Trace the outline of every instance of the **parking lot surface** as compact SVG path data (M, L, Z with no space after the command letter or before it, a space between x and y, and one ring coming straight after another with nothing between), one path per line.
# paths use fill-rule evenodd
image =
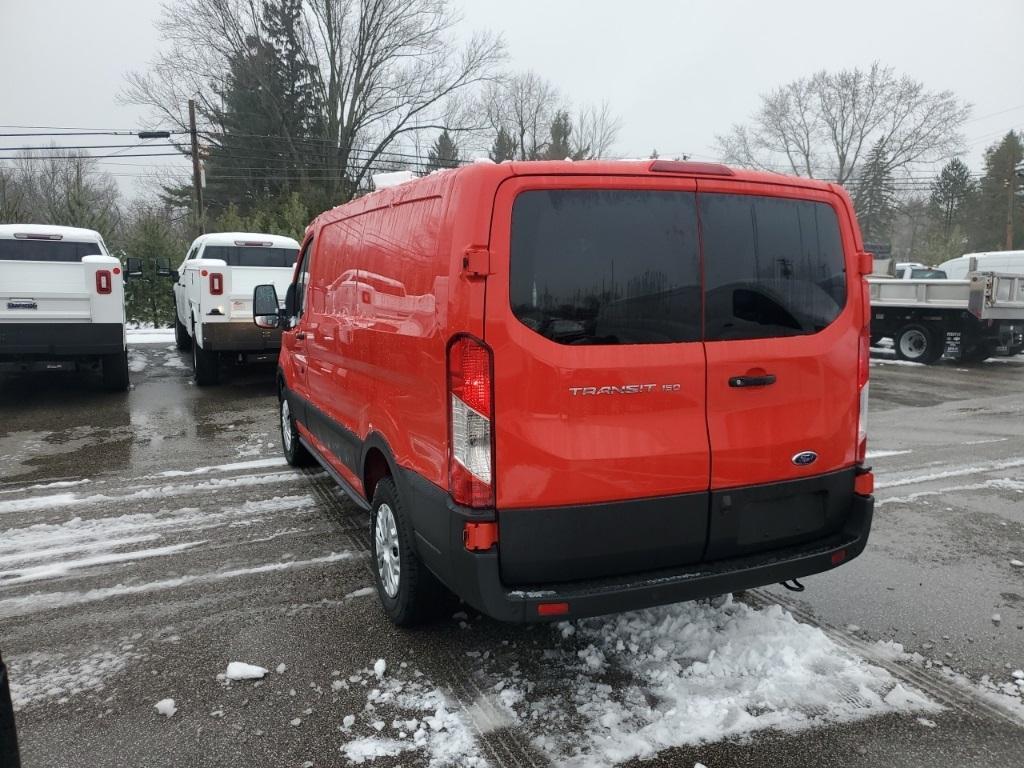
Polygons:
M187 358L158 333L130 347L133 389L113 396L87 377L61 375L8 379L0 387L0 645L11 670L23 758L27 766L631 765L820 766L1020 765L1024 746L1024 645L1024 567L1024 489L1024 356L974 366L901 364L879 349L872 365L870 437L878 490L875 523L867 551L853 563L805 580L802 594L771 587L731 597L567 624L522 627L498 624L454 602L440 607L438 621L415 631L396 631L380 612L372 587L366 519L322 471L292 471L280 457L272 367L235 368L216 389L192 386ZM227 674L232 661L263 667L262 678L233 680Z

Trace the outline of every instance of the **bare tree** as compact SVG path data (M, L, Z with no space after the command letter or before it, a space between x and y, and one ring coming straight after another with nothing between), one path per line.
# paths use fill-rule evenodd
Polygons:
M23 186L14 168L0 167L0 223L16 223L23 222L29 217L26 196Z
M607 102L602 102L599 106L593 105L583 107L577 110L574 122L573 155L591 159L606 157L617 138L622 125L622 119L612 113Z
M305 58L312 64L318 114L309 123L317 126L318 136L294 137L295 141L318 142L323 148L323 172L331 199L346 199L367 180L396 142L416 136L417 132L445 129L454 133L476 127L450 123L472 91L488 82L505 55L503 40L492 33L474 33L462 47L454 39L459 16L451 10L448 0L304 0L300 42ZM165 4L159 27L168 47L156 56L148 73L132 73L122 96L129 102L148 105L156 115L184 127L188 98L196 98L206 122L203 141L217 144L221 127L209 120L218 113L218 83L223 83L232 61L244 56L261 37L260 13L264 4L259 0L180 0Z
M106 237L113 237L121 223L120 196L116 181L110 176L97 170L95 160L82 153L60 150L55 146L38 152L21 156L17 159L16 177L20 192L19 213L35 223L75 226L98 230Z
M897 76L892 69L875 62L868 70L854 69L831 73L823 70L809 77L797 80L761 97L761 106L747 125L734 125L728 134L717 137L720 150L726 161L762 169L781 170L802 176L832 179L844 184L856 176L859 165L876 144L887 159L887 170L896 173L915 163L944 159L955 153L962 143L961 128L970 113L970 106L960 102L951 91L928 91L924 84L907 76Z
M542 155L548 141L550 125L557 112L564 107L563 98L551 82L534 72L528 71L509 75L488 85L483 95L484 111L494 133L504 130L515 142L517 155L520 160L536 159Z

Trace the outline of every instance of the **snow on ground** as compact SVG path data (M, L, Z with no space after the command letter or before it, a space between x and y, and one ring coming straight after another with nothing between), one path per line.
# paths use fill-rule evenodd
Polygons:
M352 763L361 764L379 757L393 757L406 752L423 752L431 768L456 765L468 768L484 768L488 764L480 753L470 722L447 698L444 692L420 673L401 666L383 679L376 674L382 660L378 660L374 670L364 669L348 678L342 685L370 684L363 710L357 714L345 714L341 731L355 737L341 745L340 752Z
M138 373L144 370L147 365L147 360L145 355L137 350L131 349L128 354L129 370L134 373Z
M868 450L866 458L869 459L875 459L909 454L913 452L912 450Z
M173 348L168 353L164 355L164 360L163 365L168 368L184 370L188 368L179 355Z
M158 473L160 477L178 477L223 472L229 472L241 470L280 467L287 467L287 461L282 457L230 463L218 465L205 466L187 470L169 470Z
M32 653L5 659L9 667L12 694L15 710L19 710L31 704L51 700L63 703L73 696L85 692L103 690L107 679L119 673L132 661L143 658L132 639L123 638L113 643L105 643L103 647L95 646L82 658L71 658L65 654L43 653Z
M235 681L257 679L262 679L269 671L265 668L243 662L234 661L228 664L225 674L226 679Z
M472 765L478 757L467 723L478 733L509 726L521 728L555 764L571 767L611 766L629 760L649 758L668 748L747 736L765 729L792 731L895 712L929 714L942 709L885 671L835 643L820 629L799 622L778 606L756 609L728 598L713 602L686 603L554 626L555 642L538 651L539 668L531 662L528 676L518 666L525 650L508 649L508 655L494 654L494 649L467 653L479 666L473 676L490 687L485 696L466 709L454 713L441 692L422 677L409 679L405 668L390 671L380 680L370 679L366 710L343 718L342 730L355 736L340 749L354 763L421 749L433 765ZM365 670L345 683L362 684L373 672ZM435 709L433 718L415 714Z
M126 334L128 345L145 344L153 344L160 343L165 344L174 342L174 328L126 328Z

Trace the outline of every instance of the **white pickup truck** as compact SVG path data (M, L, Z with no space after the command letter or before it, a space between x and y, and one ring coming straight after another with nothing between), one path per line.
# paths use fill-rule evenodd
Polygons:
M41 370L72 370L100 368L105 387L117 391L127 391L129 384L125 329L124 286L125 275L120 261L109 253L99 233L88 229L28 224L0 225L0 372L23 372ZM140 274L140 261L128 258L128 272Z
M276 358L280 345L281 331L257 328L253 323L252 298L255 285L273 283L282 297L291 281L299 244L291 238L266 234L229 232L206 234L195 239L179 269L171 272L176 310L175 336L178 349L192 349L195 381L198 385L216 384L219 379L221 356L230 356L239 362Z

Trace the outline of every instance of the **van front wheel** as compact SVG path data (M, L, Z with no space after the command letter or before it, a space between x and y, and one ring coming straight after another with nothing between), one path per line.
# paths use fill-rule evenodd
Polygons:
M187 330L183 323L176 316L174 322L175 340L176 348L182 351L186 351L190 349L192 344L192 339L189 335Z
M290 406L286 394L282 391L280 395L280 401L279 410L283 452L289 465L296 467L310 466L315 463L313 457L299 439L299 434L290 410Z
M434 577L420 562L415 552L413 531L393 480L388 476L378 481L373 498L370 533L376 587L381 604L389 619L398 626L409 626L422 622L429 617L433 608L442 602L441 587Z

